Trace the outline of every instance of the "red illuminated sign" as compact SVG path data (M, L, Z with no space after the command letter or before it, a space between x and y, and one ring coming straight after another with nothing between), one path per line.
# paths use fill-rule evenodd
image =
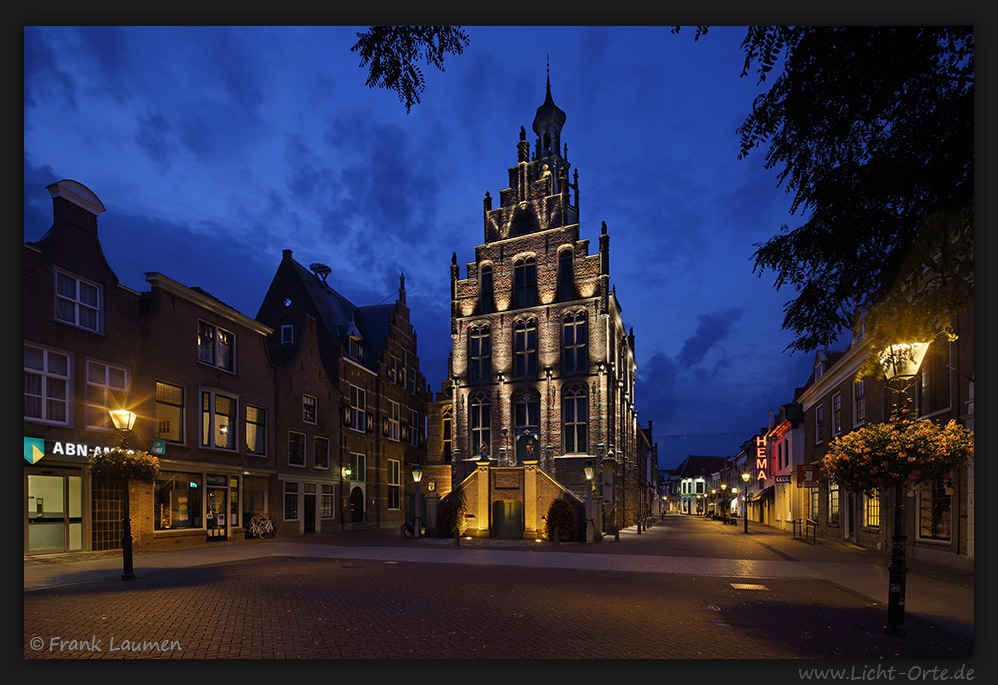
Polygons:
M756 450L756 460L757 480L762 481L767 480L768 462L766 451L766 436L755 436Z

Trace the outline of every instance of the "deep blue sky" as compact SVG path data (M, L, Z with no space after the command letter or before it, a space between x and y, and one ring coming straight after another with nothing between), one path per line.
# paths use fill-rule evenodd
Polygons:
M24 241L38 240L52 224L51 199L44 186L66 177L87 185L107 207L98 220L105 254L124 286L145 291L145 273L157 271L187 286L199 286L246 315L255 316L285 248L302 264L321 262L332 267L329 283L358 306L391 300L404 271L412 321L419 335L421 369L435 390L445 376L449 344L449 264L456 251L462 276L483 236L482 198L506 188L521 125L528 131L543 97L548 57L554 102L568 114L562 137L580 182L581 233L595 253L601 222L606 221L611 239L611 279L637 341L639 422L652 420L662 468L673 467L688 454L730 455L806 382L814 356L783 352L792 337L781 329L783 306L795 293L775 290L773 273L752 274L754 244L804 220L789 214L790 199L764 164L763 149L739 161L737 129L761 89L753 75L742 78L744 28L717 26L696 43L692 27L673 35L667 27L465 27L472 41L462 56L447 56L444 73L426 66L427 89L408 115L394 93L365 87L366 72L350 49L363 27L26 27L24 29Z

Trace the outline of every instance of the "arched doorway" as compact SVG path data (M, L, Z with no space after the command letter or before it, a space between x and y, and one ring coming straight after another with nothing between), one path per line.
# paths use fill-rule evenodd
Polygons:
M364 495L363 490L359 487L354 487L351 492L350 501L351 521L354 523L360 523L364 522Z

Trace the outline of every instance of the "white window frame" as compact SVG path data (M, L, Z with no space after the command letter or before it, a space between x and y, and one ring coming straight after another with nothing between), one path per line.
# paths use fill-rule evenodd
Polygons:
M865 424L866 418L865 385L864 380L860 379L853 382L852 390L853 400L853 427Z
M349 426L353 431L366 432L366 390L358 386L350 385L350 395L351 409Z
M366 482L366 454L351 452L350 457L351 476L350 477L351 482L357 482L361 483Z
M28 376L35 376L39 378L39 394L25 392L25 406L29 398L38 400L40 416L29 415L25 410L24 420L55 425L69 425L71 418L73 382L72 384L73 358L70 353L25 343L24 348L38 351L42 353L41 368L30 367L25 363L24 370L26 387ZM50 362L52 355L65 359L65 374L52 370L55 365ZM54 419L50 417L57 412L53 411L57 406L62 408L63 419ZM57 397L53 390L62 387L62 398Z
M317 421L317 399L313 396L307 394L303 394L302 399L302 409L303 413L302 418L303 422L308 424L315 425Z
M87 359L85 366L85 423L88 428L103 430L114 430L107 410L126 408L130 383L130 373L127 368L97 360ZM116 383L112 378L113 374L119 376Z
M200 400L199 410L201 415L200 446L204 448L231 451L237 451L239 443L237 430L239 413L239 401L238 397L210 389L201 389L199 394ZM217 445L216 427L217 406L219 397L231 400L233 404L233 410L231 414L221 414L228 417L226 432L223 432L228 442L228 432L232 432L231 441L231 447L227 445L221 446ZM209 407L205 409L205 395L209 396ZM219 425L217 432L222 432ZM211 440L206 439L211 436Z
M67 271L56 268L54 275L54 319L59 322L96 333L103 334L104 291L101 284L79 277ZM68 279L74 283L73 294L60 291L60 278ZM82 322L82 313L92 312L95 321L93 327ZM86 288L93 289L96 303L86 301L82 292Z
M823 406L819 404L819 405L815 407L815 444L821 444L823 441Z
M831 398L831 424L832 436L836 437L840 435L843 427L841 418L842 410L841 392L835 392Z
M283 494L283 508L282 515L284 521L295 521L300 519L301 498L299 495L299 483L294 481L284 481ZM288 504L293 501L294 503L294 515L290 518L287 516L288 512Z
M408 442L410 446L418 447L419 445L420 432L419 413L414 409L409 408L409 415L410 425L409 429Z
M235 374L237 368L236 349L237 337L235 333L202 319L198 319L197 337L198 341L198 362ZM223 345L221 338L223 334L230 336L229 351L229 363L224 365L220 352ZM207 349L206 341L202 339L202 327L211 328L211 343L210 358L202 352Z
M396 441L400 441L400 406L398 402L388 399L387 402L387 430L386 437L391 440Z
M185 436L186 392L185 387L157 380L155 383L156 394L155 398L156 412L156 430L155 434L157 438L174 443L183 444L185 440ZM179 411L178 421L179 425L176 432L179 436L176 440L168 438L162 436L166 433L173 433L173 430L165 431L161 429L161 422L165 420L160 411L160 406L167 407L172 407ZM162 385L164 389L179 390L180 403L176 404L161 398L159 390Z

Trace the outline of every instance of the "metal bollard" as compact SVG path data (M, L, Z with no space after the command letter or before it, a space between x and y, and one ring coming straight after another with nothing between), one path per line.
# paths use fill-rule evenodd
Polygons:
M459 529L455 526L454 535L454 544L455 548L460 546L460 533Z

